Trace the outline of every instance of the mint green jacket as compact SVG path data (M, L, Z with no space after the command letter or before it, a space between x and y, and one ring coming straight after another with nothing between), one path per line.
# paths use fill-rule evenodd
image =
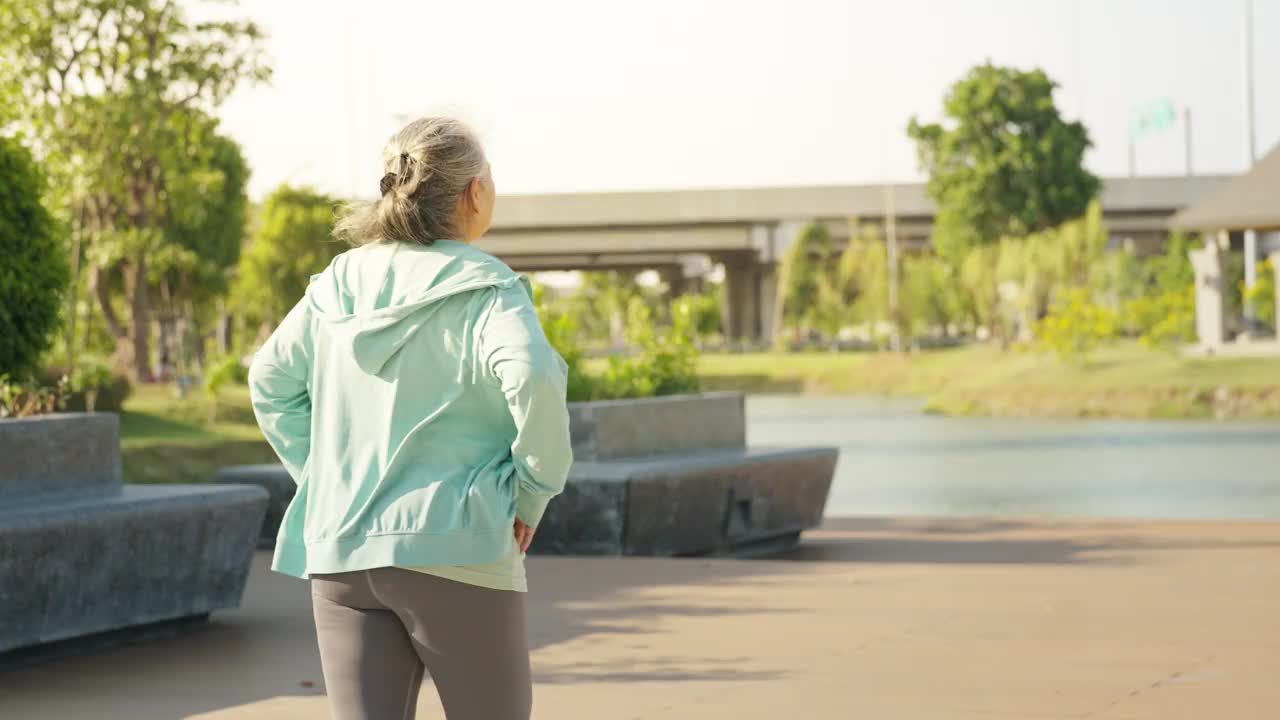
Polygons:
M508 548L514 517L536 527L552 497L562 491L572 460L566 399L567 367L541 331L528 283L499 260L462 242L438 241L432 246L379 243L345 252L312 279L306 293L255 356L248 375L253 408L262 431L299 487L282 520L272 568L296 577L388 566L470 565L497 561Z

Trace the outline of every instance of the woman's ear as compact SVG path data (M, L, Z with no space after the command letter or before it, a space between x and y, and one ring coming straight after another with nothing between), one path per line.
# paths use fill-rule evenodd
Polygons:
M473 177L468 184L466 194L468 200L470 213L479 213L483 194L482 177Z

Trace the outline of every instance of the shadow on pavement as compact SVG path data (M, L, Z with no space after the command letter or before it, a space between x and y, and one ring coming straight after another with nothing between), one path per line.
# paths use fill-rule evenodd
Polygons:
M1266 548L1280 547L1280 542L1255 540L1163 538L1146 530L1140 535L1133 532L1134 524L1122 521L1026 520L951 518L928 519L868 518L829 518L819 530L806 534L801 544L776 558L802 562L833 562L931 564L1121 564L1138 562L1133 553L1160 550ZM1168 523L1168 528L1195 523ZM1241 527L1259 524L1242 521Z
M763 560L582 557L529 557L530 593L528 599L531 648L535 651L571 641L583 648L610 647L601 657L535 664L536 682L549 684L772 680L785 678L786 672L753 659L716 656L713 651L673 653L654 629L679 618L742 616L744 628L756 627L774 615L812 612L811 608L781 605L773 589L821 579L833 564L969 564L1046 566L1053 565L1141 565L1159 562L1160 551L1280 547L1275 532L1251 532L1248 523L1206 526L1191 533L1177 531L1179 525L1056 521L841 518L805 535L801 545L779 557ZM324 694L307 583L270 572L268 552L259 552L242 609L216 614L208 625L177 637L55 660L39 666L0 673L0 717L29 720L97 718L170 719L242 707L278 698L311 698Z

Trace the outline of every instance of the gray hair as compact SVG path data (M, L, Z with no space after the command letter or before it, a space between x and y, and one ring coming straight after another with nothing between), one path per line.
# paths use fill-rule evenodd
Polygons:
M381 197L373 202L352 202L343 207L335 228L335 236L355 245L384 240L417 243L427 245L438 239L455 239L459 232L454 221L458 201L473 179L483 174L486 161L483 150L476 136L464 123L450 117L427 117L413 121L390 139L383 152L384 172L380 185Z

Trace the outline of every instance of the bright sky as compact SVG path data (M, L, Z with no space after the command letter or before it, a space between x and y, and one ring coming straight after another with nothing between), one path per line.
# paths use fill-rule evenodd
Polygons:
M912 114L936 120L946 87L981 60L1044 69L1061 84L1057 103L1069 118L1084 118L1095 144L1087 164L1101 175L1125 175L1130 108L1160 96L1191 109L1196 172L1238 172L1246 166L1243 54L1244 0L650 0L622 3L593 0L366 0L362 2L252 0L233 9L265 26L276 73L272 84L239 91L222 110L226 130L243 144L253 168L252 194L257 199L281 182L309 184L341 196L376 193L382 143L408 118L430 112L450 112L470 121L486 140L500 193L515 193L809 184L913 179L919 176L904 128ZM1261 156L1280 136L1280 0L1254 0L1257 148ZM1181 174L1184 168L1182 126L1138 144L1139 174Z

